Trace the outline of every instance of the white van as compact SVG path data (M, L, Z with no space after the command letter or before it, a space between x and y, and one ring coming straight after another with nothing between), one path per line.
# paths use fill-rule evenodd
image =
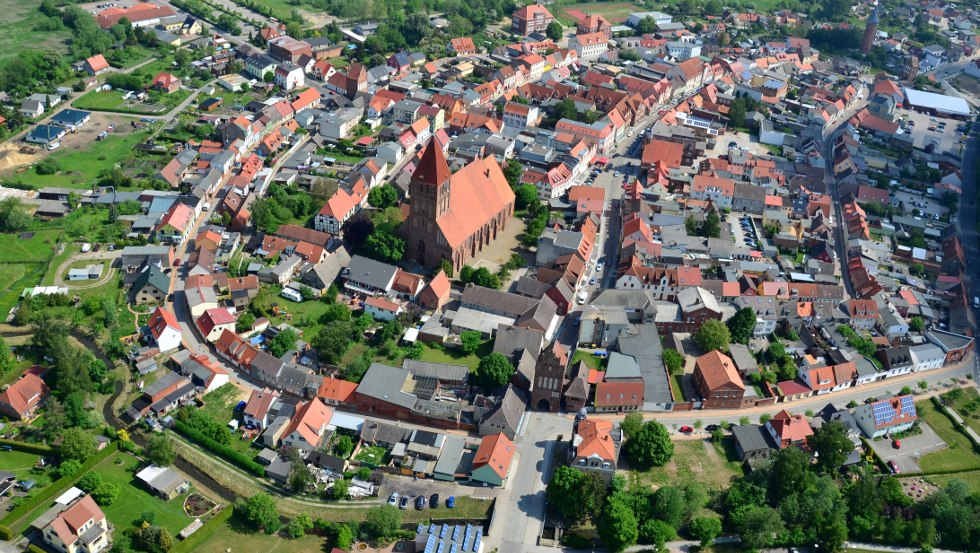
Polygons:
M586 301L588 297L588 296L587 292L583 291L578 294L577 301L578 305L583 305Z

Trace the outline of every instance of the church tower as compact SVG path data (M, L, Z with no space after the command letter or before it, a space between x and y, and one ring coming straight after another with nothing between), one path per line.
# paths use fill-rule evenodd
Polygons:
M878 7L876 6L868 18L866 24L861 45L861 53L867 55L872 47L876 36L879 18L878 13Z
M409 240L406 245L408 257L428 267L427 250L429 257L433 257L439 234L438 219L450 209L450 181L451 171L441 149L433 138L426 147L410 182Z
M909 85L913 84L917 76L919 68L919 59L914 55L910 55L905 65L906 73L906 78Z

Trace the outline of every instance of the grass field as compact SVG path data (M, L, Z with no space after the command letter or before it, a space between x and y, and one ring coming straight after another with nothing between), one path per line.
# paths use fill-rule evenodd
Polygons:
M975 387L971 387L961 388L961 395L955 402L949 402L946 396L942 398L947 401L947 405L956 411L963 419L966 424L976 432L980 434L980 395Z
M915 404L920 418L926 421L929 425L948 445L947 449L927 454L921 457L919 464L923 471L980 469L980 457L973 451L971 442L965 435L955 430L949 418L937 411L930 401L925 401Z
M165 113L188 97L191 91L183 89L168 95L160 95L146 103L133 100L123 100L123 92L118 90L104 91L92 91L79 98L74 104L75 108L96 111L104 111L139 114L156 115Z
M60 233L56 230L39 230L30 238L22 239L19 234L0 234L0 262L20 262L47 261L52 255Z
M955 479L959 480L965 483L972 493L980 493L980 470L976 471L946 475L929 476L928 480L940 486L945 486L951 481Z
M735 454L731 438L727 438L724 445L716 445L707 440L683 441L674 442L674 457L668 464L662 467L655 467L646 471L629 471L628 478L631 486L649 487L667 485L676 482L696 481L702 483L712 490L722 490L728 488L733 477L742 476L744 472Z
M16 56L26 48L38 49L47 48L61 52L65 52L65 41L70 35L70 30L66 29L59 31L36 31L32 30L35 24L46 18L38 10L42 0L0 0L0 13L5 14L0 19L0 61Z
M40 457L38 454L18 451L0 451L0 470L8 471L17 474L19 478L32 478L26 473L33 467Z
M271 536L260 533L253 533L237 530L239 525L234 521L229 521L221 526L210 539L197 547L195 551L201 553L227 553L227 551L261 551L281 553L300 553L320 551L326 551L325 546L326 539L315 535L309 535L299 539L288 539L275 535Z
M594 3L572 4L563 6L558 10L553 10L553 14L565 25L575 25L578 19L572 16L569 12L574 13L576 10L585 14L590 14L601 15L614 25L624 22L628 17L630 13L635 12L643 11L643 8L630 3Z
M109 520L118 529L125 529L144 513L152 513L156 524L167 529L174 536L194 520L183 512L182 504L188 493L183 494L168 502L150 493L135 477L135 471L140 465L139 460L123 452L117 452L95 467L94 471L101 475L104 481L112 482L120 487L119 497L110 505L101 507Z
M50 186L83 189L88 189L99 173L131 158L134 154L134 146L146 140L149 134L149 129L123 135L111 134L104 140L91 142L86 150L57 150L50 157L60 165L62 171L51 175L39 175L33 167L17 177L39 188Z
M592 351L577 349L575 352L571 361L571 366L575 366L582 360L590 369L599 370L604 368L605 363L605 359L595 356Z

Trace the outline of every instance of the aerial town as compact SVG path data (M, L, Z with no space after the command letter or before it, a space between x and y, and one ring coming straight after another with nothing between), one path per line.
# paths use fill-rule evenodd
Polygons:
M974 337L980 318L980 250L977 173L980 168L980 7L976 2L927 0L705 1L447 0L0 0L0 434L0 551L77 553L389 552L448 553L740 551L881 552L980 551L980 369Z

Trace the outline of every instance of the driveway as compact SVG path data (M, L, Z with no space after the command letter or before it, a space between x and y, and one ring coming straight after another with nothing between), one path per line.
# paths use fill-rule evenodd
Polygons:
M868 440L872 448L885 462L894 461L898 467L901 473L912 473L921 471L918 461L921 456L947 447L946 443L923 421L919 421L923 432L918 435L901 439L901 449L893 449L891 440L884 438L877 440Z

